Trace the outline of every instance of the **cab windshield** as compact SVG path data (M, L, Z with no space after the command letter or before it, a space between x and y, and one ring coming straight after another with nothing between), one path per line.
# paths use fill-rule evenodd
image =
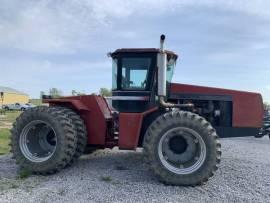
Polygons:
M112 89L114 90L118 89L127 90L144 90L147 88L147 84L148 84L147 80L152 63L152 58L150 57L123 57L119 59L113 59L112 70Z
M114 90L118 89L127 90L145 90L148 88L149 82L148 80L149 76L149 72L152 66L153 66L152 63L153 59L151 56L147 57L136 57L132 56L132 57L113 58L112 63L112 89ZM167 72L166 79L168 83L171 83L173 77L174 71L174 69L176 65L176 60L171 58L167 62Z
M147 80L148 71L151 65L151 58L145 58L133 57L131 58L122 58L122 67L121 88L124 89L145 89Z

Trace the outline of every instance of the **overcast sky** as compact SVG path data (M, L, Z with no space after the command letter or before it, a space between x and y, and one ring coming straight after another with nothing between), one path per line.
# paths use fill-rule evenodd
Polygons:
M199 0L141 0L137 1L109 0L0 0L0 86L8 86L26 92L33 98L39 97L40 91L48 91L49 88L56 87L63 90L65 94L70 94L72 89L86 93L97 92L100 87L111 87L111 60L105 55L110 51L125 47L159 47L159 34L166 33L166 48L174 51L180 55L173 80L175 82L209 86L213 86L243 90L261 92L265 100L270 101L270 0Z

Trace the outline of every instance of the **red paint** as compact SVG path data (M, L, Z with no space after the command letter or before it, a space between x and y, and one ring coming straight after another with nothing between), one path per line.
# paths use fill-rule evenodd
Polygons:
M223 95L231 95L233 99L233 127L254 127L259 128L262 126L263 118L263 104L261 95L257 93L240 91L208 87L198 86L182 84L174 84L174 82L171 86L171 93L187 93L200 94Z
M43 101L52 105L57 105L66 106L75 110L76 110L84 121L86 125L88 133L88 144L105 145L105 139L107 131L107 124L111 119L111 113L106 101L103 97L99 96L85 95L87 96L79 96L65 97L57 99L50 99Z
M156 107L142 113L120 113L119 116L119 140L118 144L120 149L134 149L137 147L140 135L143 119L146 115L155 111L159 109Z
M103 97L90 95L88 96L81 96L65 97L57 99L50 99L43 101L52 105L57 105L66 106L73 109L78 112L81 117L84 121L86 125L88 133L88 144L100 145L105 146L109 144L108 139L106 142L106 137L110 137L111 129L108 129L112 122L111 112L106 101ZM219 95L231 95L233 100L233 127L254 127L258 128L262 126L263 108L262 98L260 94L256 93L247 92L215 88L197 86L180 84L171 84L171 93L185 93ZM137 146L142 126L143 118L150 113L158 110L159 109L156 107L142 113L119 113L119 137L118 144L120 149L135 149ZM111 145L117 145L116 141Z
M140 132L141 127L142 113L120 113L119 118L119 140L118 144L120 149L132 149L136 148L138 140L138 136Z
M106 135L109 133L110 129L107 129L107 123L112 121L111 112L107 103L103 97L99 96L85 95L87 96L79 96L65 97L57 99L49 99L42 101L51 105L59 105L68 107L73 109L78 112L81 117L84 121L86 125L88 134L88 144L99 145L106 146ZM148 114L157 110L158 108L156 107L142 113L119 113L119 120L120 123L119 128L119 148L124 149L135 149L137 146L140 134L140 132L144 116Z

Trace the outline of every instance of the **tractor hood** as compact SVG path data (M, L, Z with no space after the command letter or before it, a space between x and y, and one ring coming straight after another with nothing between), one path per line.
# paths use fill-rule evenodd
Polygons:
M195 98L199 100L209 100L209 98L224 98L224 101L228 99L232 101L233 109L233 127L254 127L258 128L262 127L263 119L263 102L261 94L258 93L242 91L226 89L210 87L198 86L193 85L181 84L172 83L170 89L170 94L169 99L177 95L180 97L182 96Z

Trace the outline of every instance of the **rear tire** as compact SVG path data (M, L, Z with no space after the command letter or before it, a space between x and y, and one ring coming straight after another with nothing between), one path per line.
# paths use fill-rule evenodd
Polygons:
M84 153L87 143L87 132L86 127L84 122L77 113L70 109L65 107L57 107L59 108L71 119L73 124L75 128L77 140L75 153L68 166L72 164L75 161Z
M51 174L59 171L67 165L72 159L75 153L77 141L75 127L72 121L61 108L41 106L42 107L36 107L23 112L16 120L11 131L11 151L17 163L22 168L30 169L33 173L42 174Z
M151 169L161 182L171 185L190 185L192 186L199 185L207 181L214 173L217 169L220 162L221 154L221 145L215 130L205 119L193 113L182 111L170 111L158 117L149 127L145 135L143 147L144 147L144 156Z

